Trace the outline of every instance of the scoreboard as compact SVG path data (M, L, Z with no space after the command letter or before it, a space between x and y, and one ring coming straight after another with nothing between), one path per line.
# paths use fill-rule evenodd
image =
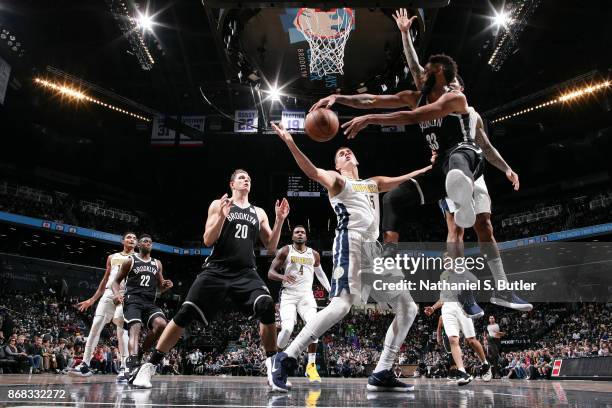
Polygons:
M287 197L327 197L327 192L318 182L314 181L303 175L288 174L287 183Z

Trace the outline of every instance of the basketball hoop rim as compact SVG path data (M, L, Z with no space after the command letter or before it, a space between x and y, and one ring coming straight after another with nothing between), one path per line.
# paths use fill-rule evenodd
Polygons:
M299 17L304 13L305 8L299 8L296 17L295 21L299 31L306 36L310 37L314 37L324 39L328 39L337 38L341 36L348 31L352 30L353 25L354 21L354 11L350 8L345 7L343 8L350 16L350 30L345 30L339 31L337 34L332 36L318 35L309 30L306 30L301 26ZM331 10L338 10L335 8Z

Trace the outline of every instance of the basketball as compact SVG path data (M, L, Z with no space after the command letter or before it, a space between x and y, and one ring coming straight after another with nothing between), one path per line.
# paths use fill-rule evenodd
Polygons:
M339 121L336 113L329 109L321 108L313 111L308 114L305 119L305 133L313 140L319 142L326 142L334 138L338 131L339 127Z

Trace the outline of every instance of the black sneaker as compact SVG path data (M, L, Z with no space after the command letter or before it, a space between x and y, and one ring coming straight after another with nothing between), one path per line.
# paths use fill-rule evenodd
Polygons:
M367 389L368 391L385 392L408 392L414 390L414 386L402 382L397 379L391 370L383 370L371 374L368 379Z
M86 363L83 362L76 367L75 367L74 371L70 371L69 374L77 376L86 377L93 375L92 371Z
M495 291L493 295L490 300L495 305L506 307L519 311L528 312L533 309L533 305L522 299L513 291Z
M469 384L472 381L473 377L465 372L460 370L458 370L457 379L457 385L462 386Z

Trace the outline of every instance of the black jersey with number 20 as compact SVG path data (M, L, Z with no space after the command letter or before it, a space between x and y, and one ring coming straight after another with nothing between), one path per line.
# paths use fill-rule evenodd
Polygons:
M223 225L222 230L218 239L215 243L211 254L205 262L212 263L222 266L239 269L246 268L255 268L255 261L254 246L259 233L260 225L255 206L251 205L246 208L242 208L232 203L230 210Z
M133 263L126 279L126 295L129 299L133 296L137 296L154 302L157 289L157 274L159 270L157 262L154 258L150 258L148 261L144 261L136 255L132 255Z

